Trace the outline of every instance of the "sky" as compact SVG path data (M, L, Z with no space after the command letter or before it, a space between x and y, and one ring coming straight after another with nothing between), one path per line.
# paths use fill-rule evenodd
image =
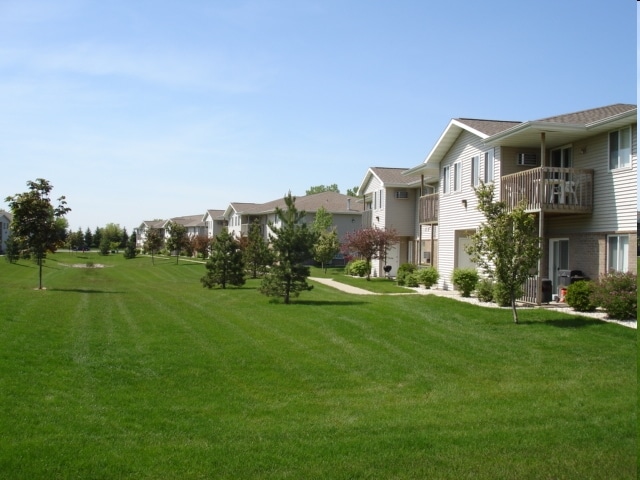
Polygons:
M203 214L209 209L224 209L232 202L267 202L291 193L301 197L310 186L338 184L341 192L360 184L370 166L411 168L423 162L451 119L459 117L525 121L617 103L637 103L637 41L638 7L628 0L540 0L534 3L509 0L443 2L416 0L113 0L0 0L0 208L8 209L4 197L27 191L27 181L43 178L53 184L52 200L64 195L72 211L66 216L72 231L116 223L130 232L144 220Z

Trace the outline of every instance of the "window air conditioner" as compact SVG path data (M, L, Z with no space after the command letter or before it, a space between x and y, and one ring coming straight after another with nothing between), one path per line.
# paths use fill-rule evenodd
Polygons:
M537 155L534 153L519 153L517 156L517 165L522 166L537 166Z

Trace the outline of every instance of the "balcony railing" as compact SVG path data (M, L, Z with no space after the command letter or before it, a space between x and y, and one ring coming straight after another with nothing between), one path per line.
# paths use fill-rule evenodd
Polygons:
M587 169L559 168L553 167L540 167L501 177L501 201L505 202L509 211L522 203L526 211L536 211L566 213L591 213L593 209L593 170Z
M431 224L438 223L439 201L439 194L435 193L436 194L432 194L421 196L419 200L419 222L422 224Z
M369 209L370 210L364 210L362 213L361 222L362 228L372 228L373 211Z

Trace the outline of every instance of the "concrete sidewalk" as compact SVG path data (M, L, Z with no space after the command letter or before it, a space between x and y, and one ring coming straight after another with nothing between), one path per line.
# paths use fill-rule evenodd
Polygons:
M345 284L334 280L329 278L308 277L309 280L317 282L337 289L344 292L353 294L362 295L376 295L378 294L367 290Z

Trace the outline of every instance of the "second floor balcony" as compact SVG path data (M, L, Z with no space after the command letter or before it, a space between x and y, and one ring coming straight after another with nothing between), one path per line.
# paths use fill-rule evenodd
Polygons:
M503 176L501 180L501 201L505 202L509 211L522 203L526 211L531 212L570 213L591 213L593 209L593 193L594 175L593 170L584 169L547 167L538 167L514 174Z
M420 197L419 202L419 222L422 224L434 224L438 223L439 201L439 194L437 193L425 195Z

